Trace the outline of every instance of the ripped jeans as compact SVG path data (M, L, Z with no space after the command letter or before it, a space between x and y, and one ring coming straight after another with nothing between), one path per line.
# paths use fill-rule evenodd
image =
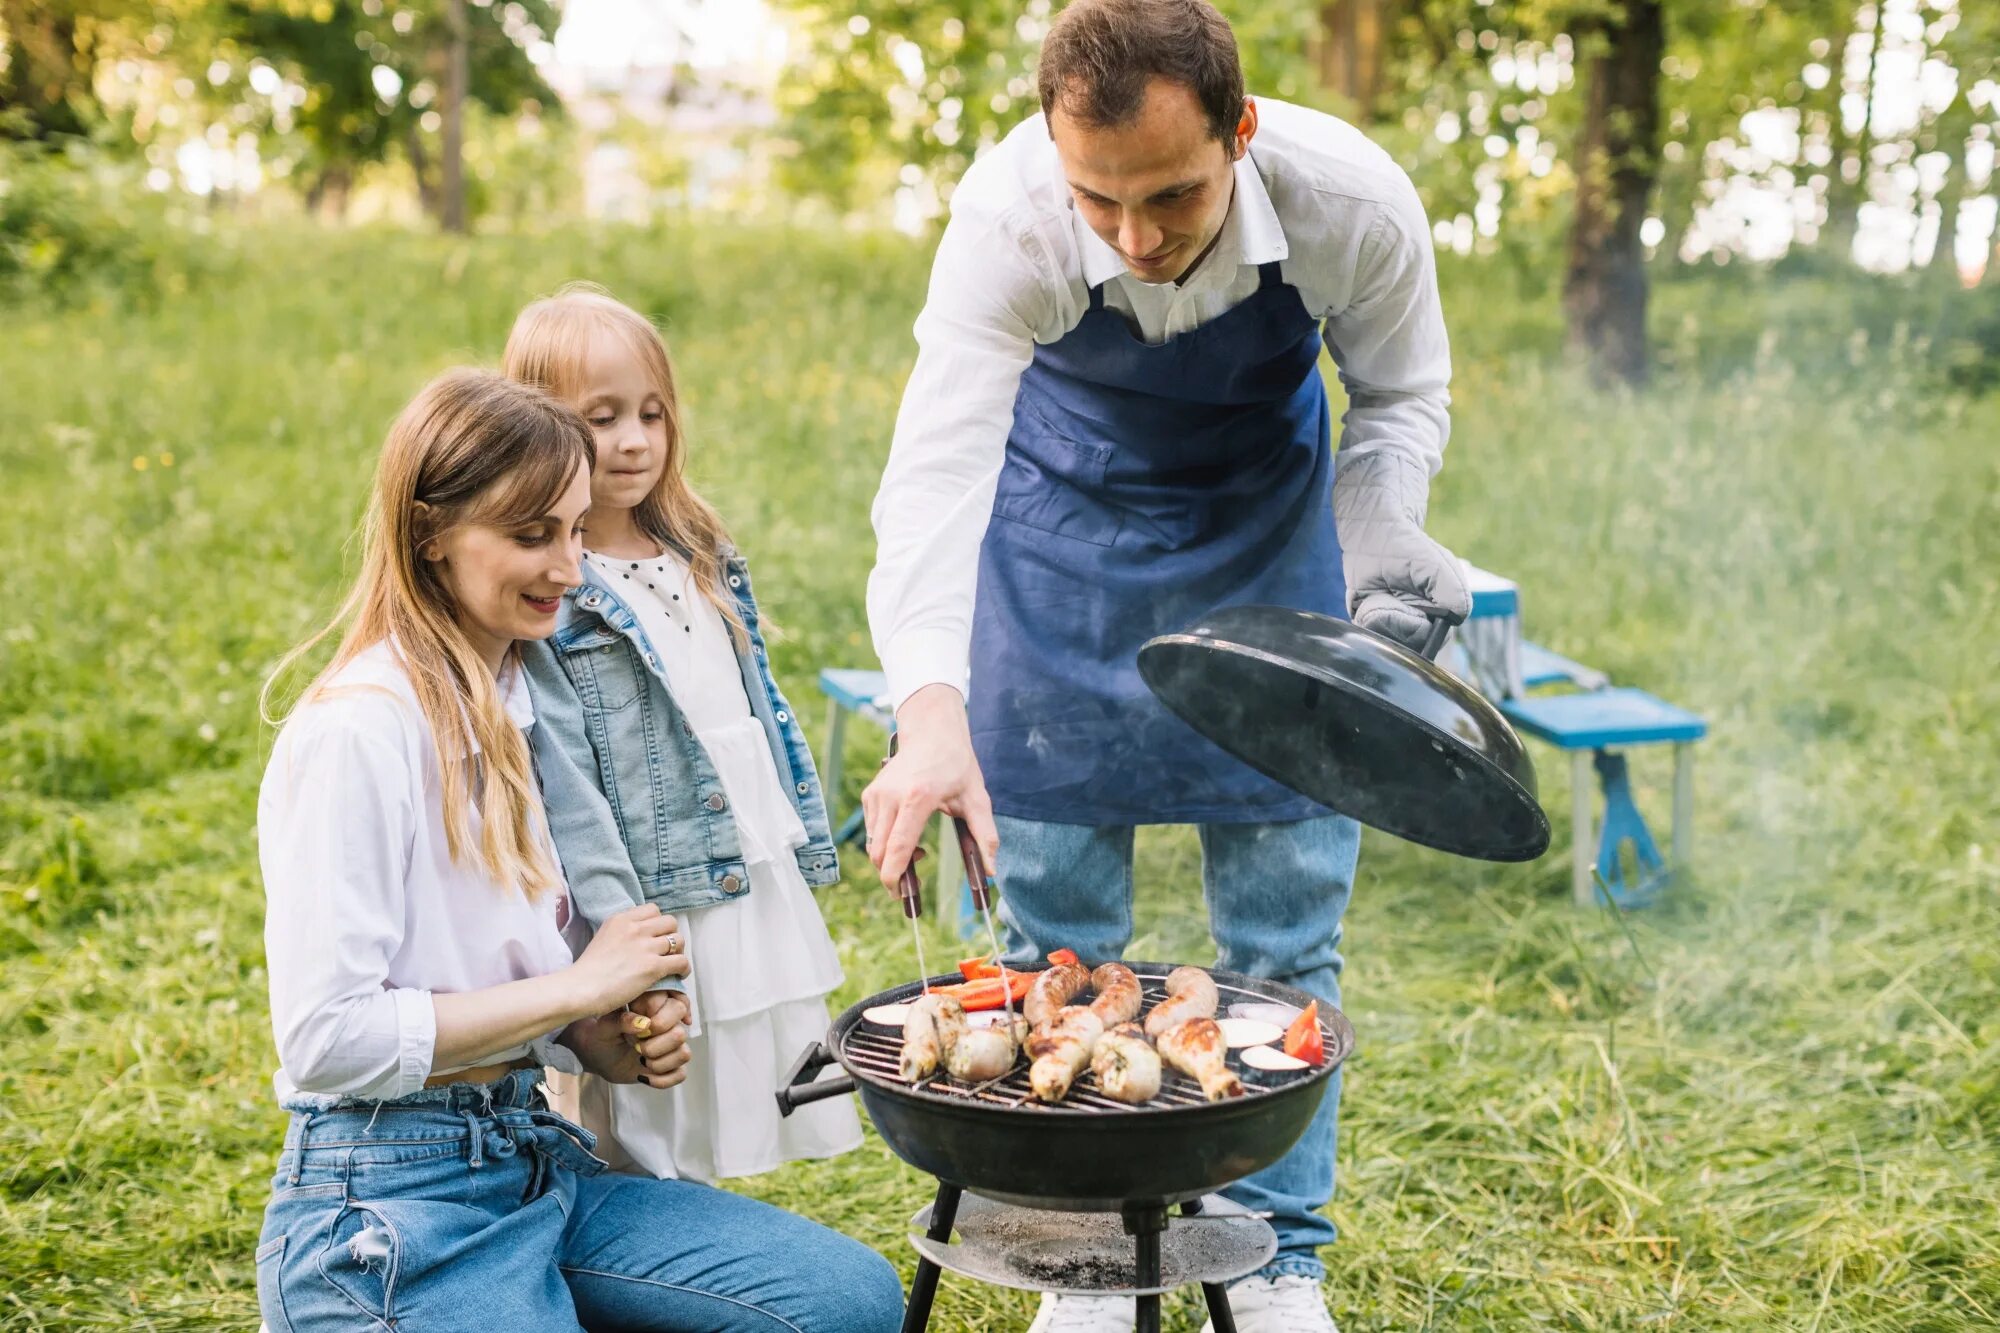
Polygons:
M729 1333L879 1333L899 1327L903 1294L894 1268L872 1249L795 1214L698 1183L607 1174L589 1133L546 1110L532 1070L517 1072L490 1086L458 1084L383 1103L337 1103L315 1096L285 1102L292 1116L256 1256L260 1308L272 1333L368 1329L429 1333L494 1333L498 1330L714 1330Z

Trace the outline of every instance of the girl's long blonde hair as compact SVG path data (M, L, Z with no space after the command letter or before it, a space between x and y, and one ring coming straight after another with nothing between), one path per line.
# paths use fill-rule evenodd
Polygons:
M587 362L594 338L607 337L621 341L646 367L663 402L666 431L666 460L656 485L633 511L636 528L686 561L702 594L715 606L740 641L746 631L733 598L724 589L725 553L732 547L721 517L686 481L683 422L671 356L661 333L649 320L593 283L572 283L526 307L517 317L506 343L502 367L509 376L544 389L573 405L587 387Z
M330 679L363 651L386 641L392 645L429 726L442 779L442 808L449 855L459 861L471 841L470 811L480 813L479 860L497 884L518 885L531 901L561 882L543 847L536 782L526 739L506 714L495 679L456 621L455 606L436 563L423 557L423 547L466 522L509 528L540 520L582 466L593 468L596 448L589 427L574 411L544 392L491 372L458 368L438 376L403 410L390 430L379 461L364 527L364 555L358 580L330 622L282 658L265 685L260 701L268 722L273 687L296 662L344 623L346 627L332 661L302 693L301 703L328 696Z

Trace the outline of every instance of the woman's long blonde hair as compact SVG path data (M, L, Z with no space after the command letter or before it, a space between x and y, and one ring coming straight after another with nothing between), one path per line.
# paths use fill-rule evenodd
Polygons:
M700 590L740 640L745 630L734 600L724 589L725 553L732 547L722 519L686 480L683 422L671 356L661 333L649 320L593 283L571 283L526 307L517 317L504 348L503 369L511 377L547 390L573 406L587 387L587 360L594 338L607 337L621 341L647 369L663 402L667 437L665 463L654 489L634 508L633 519L638 530L686 560Z
M383 642L391 643L429 726L442 779L442 808L449 855L459 861L471 841L470 811L480 813L479 860L497 884L518 885L531 901L561 882L541 837L540 804L527 742L504 708L496 681L461 628L437 564L421 555L424 547L464 523L510 528L540 520L581 467L593 468L596 448L589 427L575 412L547 393L492 372L459 368L438 376L403 410L390 430L379 460L365 526L361 574L332 620L279 661L260 697L267 722L274 685L295 663L340 626L346 626L332 660L301 696L302 703L329 696L329 680L359 654Z

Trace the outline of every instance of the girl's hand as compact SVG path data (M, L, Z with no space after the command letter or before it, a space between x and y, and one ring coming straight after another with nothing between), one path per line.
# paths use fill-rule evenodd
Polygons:
M684 1081L691 1053L687 1045L686 1023L688 1008L685 996L674 992L652 991L635 999L621 1017L621 1028L633 1044L643 1068L638 1080L658 1089L670 1088Z
M603 922L594 933L590 943L568 970L579 991L577 1009L589 1014L606 1014L628 1003L662 980L687 976L689 966L675 916L663 914L656 905L648 904L622 911Z
M587 1072L612 1083L644 1083L663 1090L684 1081L689 1056L684 1025L687 1010L684 997L668 992L651 992L635 1001L632 1010L621 1010L573 1022L563 1033L562 1042L574 1052Z

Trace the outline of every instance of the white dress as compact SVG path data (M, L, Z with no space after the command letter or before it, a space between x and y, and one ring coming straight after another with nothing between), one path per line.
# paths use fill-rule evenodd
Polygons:
M600 1152L616 1164L666 1178L719 1179L767 1172L788 1161L833 1156L860 1146L862 1130L851 1098L833 1098L803 1107L781 1118L773 1095L797 1055L825 1035L830 1020L825 998L844 979L837 952L793 854L807 836L779 773L763 726L751 712L727 624L699 590L684 562L672 555L637 561L590 553L588 558L634 611L661 659L671 693L718 772L733 813L748 873L749 891L737 899L678 913L692 969L684 984L691 1007L688 1078L670 1091L584 1079L581 1098L584 1123L601 1135Z

